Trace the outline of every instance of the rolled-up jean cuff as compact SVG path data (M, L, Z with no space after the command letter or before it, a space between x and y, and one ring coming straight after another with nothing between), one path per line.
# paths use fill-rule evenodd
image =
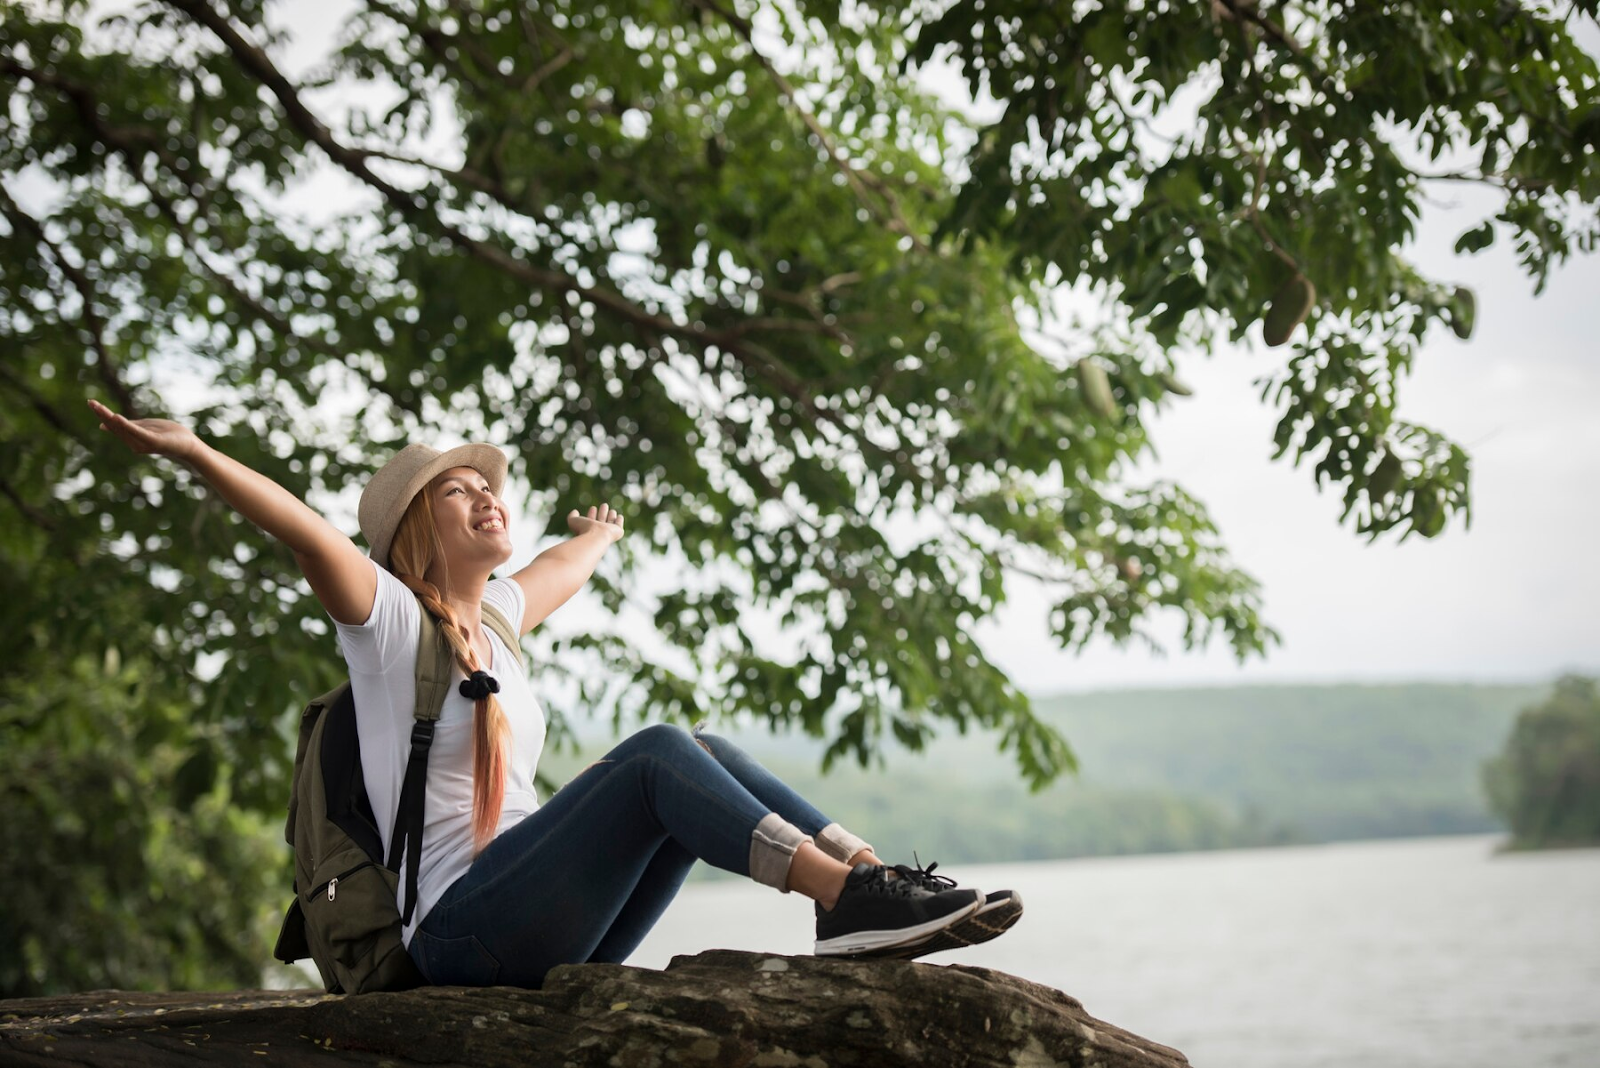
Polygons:
M805 833L775 813L769 813L759 821L752 833L749 862L750 876L756 881L788 893L788 874L793 856L800 845L811 840Z
M830 858L846 863L861 850L872 850L871 845L845 829L837 823L830 823L819 831L814 837L815 845Z

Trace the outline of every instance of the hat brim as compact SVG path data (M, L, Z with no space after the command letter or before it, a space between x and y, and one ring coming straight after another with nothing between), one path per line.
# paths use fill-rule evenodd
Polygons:
M388 553L400 521L416 494L442 473L457 467L470 467L482 474L488 482L491 492L500 497L504 486L508 465L505 455L497 446L481 443L470 443L439 453L408 474L403 480L391 485L381 483L382 468L373 478L367 490L380 489L383 496L370 510L364 507L361 526L371 548L371 557L380 565L389 568Z

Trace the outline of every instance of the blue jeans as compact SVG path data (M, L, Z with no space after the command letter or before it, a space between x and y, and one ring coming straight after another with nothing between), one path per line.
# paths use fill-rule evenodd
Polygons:
M624 961L640 943L678 891L696 859L783 888L788 860L798 845L828 830L815 844L833 856L866 843L849 836L741 750L718 737L657 724L637 732L553 795L546 804L492 841L437 902L414 931L408 950L425 977L433 984L538 986L549 969L560 963Z

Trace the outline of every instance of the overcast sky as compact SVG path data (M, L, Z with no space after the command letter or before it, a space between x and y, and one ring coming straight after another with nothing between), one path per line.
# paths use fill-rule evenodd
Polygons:
M1284 639L1267 657L1239 666L1220 640L1209 650L1157 658L1141 648L1117 650L1105 643L1077 656L1053 647L1045 621L1046 602L1037 586L1020 578L1010 585L1011 604L979 633L988 652L1029 692L1269 680L1535 680L1567 670L1600 671L1600 568L1590 547L1600 526L1600 363L1594 359L1600 301L1600 258L1581 258L1559 269L1538 299L1503 243L1473 258L1456 257L1451 250L1457 234L1492 209L1492 197L1451 186L1427 210L1410 257L1428 274L1474 286L1479 298L1476 334L1466 343L1439 329L1430 336L1401 392L1400 417L1436 428L1467 447L1474 460L1474 523L1469 531L1456 522L1438 539L1369 544L1338 524L1339 493L1317 493L1309 470L1269 461L1275 413L1258 402L1253 380L1281 366L1288 350L1226 350L1180 367L1196 394L1171 406L1153 425L1159 459L1145 463L1135 479L1173 478L1207 504L1238 564L1263 583L1266 619ZM298 71L324 52L349 0L290 0L276 9L295 39L285 66ZM551 621L566 629L584 627L596 617L581 597ZM330 203L328 179L318 179L316 199ZM518 565L535 547L519 544Z

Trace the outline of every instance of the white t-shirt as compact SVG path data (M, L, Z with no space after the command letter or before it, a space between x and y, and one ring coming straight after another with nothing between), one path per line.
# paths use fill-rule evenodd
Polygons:
M412 592L389 571L373 563L379 581L371 616L359 626L335 622L339 644L351 676L365 783L387 857L409 752L415 700L415 675L420 606ZM431 908L474 859L471 823L473 788L473 703L458 691L465 674L456 663L429 753L417 906L403 936L406 943ZM511 735L510 764L497 834L502 833L539 807L532 780L546 735L545 719L525 673L495 633L485 625L493 660L486 668L500 685L496 696L508 717ZM485 588L483 602L500 610L515 628L522 621L525 601L521 587L511 579L490 579Z

